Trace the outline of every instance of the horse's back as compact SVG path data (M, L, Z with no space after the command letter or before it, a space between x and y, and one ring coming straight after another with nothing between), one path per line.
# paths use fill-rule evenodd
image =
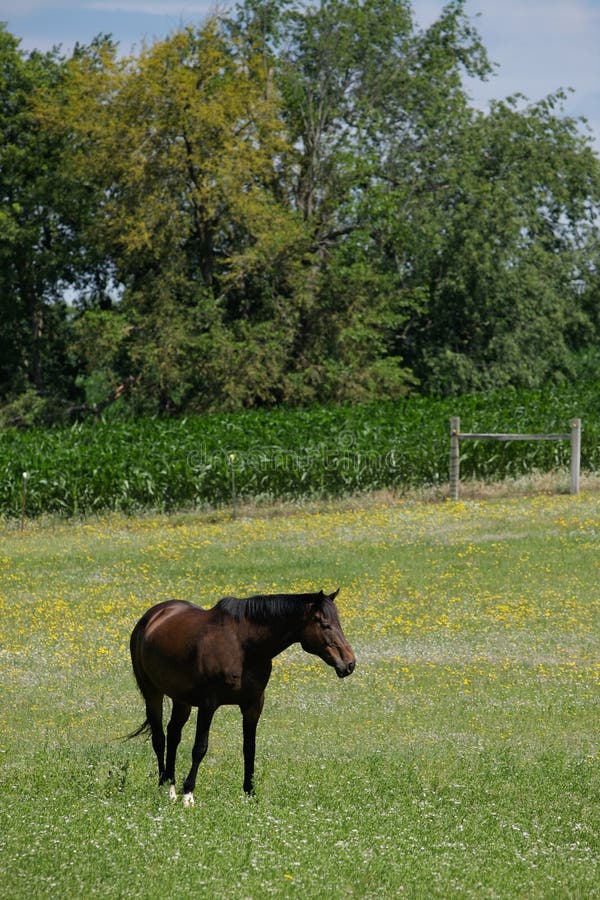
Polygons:
M186 601L172 600L158 604L147 611L138 622L132 634L131 643L131 654L134 671L140 688L144 684L172 697L196 703L192 696L216 676L220 678L231 661L237 658L239 651L236 629L223 629L223 616L215 609L206 610Z
M182 615L190 611L202 612L200 609L187 601L177 600L167 600L155 605L146 611L138 621L132 632L130 642L130 650L133 668L139 683L145 672L144 660L148 652L148 648L154 645L159 647L164 643L167 650L169 644L168 635L172 629L167 629L168 623L179 622L179 630L181 633Z
M147 610L134 627L131 638L131 650L138 649L142 646L156 641L161 642L176 635L188 636L200 626L208 612L187 601L173 599L159 603Z
M151 607L143 614L135 625L133 633L139 632L145 630L150 622L158 618L167 611L183 608L201 609L188 601L176 599L170 599L161 602Z

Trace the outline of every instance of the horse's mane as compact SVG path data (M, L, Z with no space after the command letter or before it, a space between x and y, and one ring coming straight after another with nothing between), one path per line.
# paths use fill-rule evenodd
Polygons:
M217 603L215 608L233 617L237 622L245 618L255 622L262 622L277 618L288 618L292 616L301 614L307 603L320 601L324 599L322 591L317 593L256 595L246 598L224 597Z

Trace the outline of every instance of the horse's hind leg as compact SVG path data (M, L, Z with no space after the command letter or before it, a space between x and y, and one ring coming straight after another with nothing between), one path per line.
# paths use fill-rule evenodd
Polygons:
M186 704L175 701L173 701L172 713L167 727L166 764L164 775L163 782L169 782L170 786L170 796L174 799L176 795L174 786L175 782L175 766L177 751L181 738L182 730L189 718L191 711L191 707Z
M145 693L146 709L146 716L151 732L152 745L157 759L159 778L159 784L165 783L165 767L164 762L165 742L165 738L162 721L163 715L163 694L159 693L153 693L151 694Z

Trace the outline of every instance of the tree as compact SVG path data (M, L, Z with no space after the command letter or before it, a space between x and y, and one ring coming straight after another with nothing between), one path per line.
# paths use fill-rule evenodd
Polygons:
M186 28L126 58L105 35L63 59L56 55L24 57L5 31L1 45L7 82L0 120L3 135L0 220L3 297L12 298L0 334L4 363L0 400L30 388L99 412L113 399L126 397L131 411L176 412L331 400L356 402L418 390L443 393L570 377L577 354L597 340L599 162L574 120L563 117L560 94L526 106L517 98L497 102L485 114L472 108L463 76L488 77L492 65L461 0L451 0L429 29L417 29L408 0L324 0L306 7L295 0L245 0L230 18L216 17L198 28Z
M594 328L582 302L582 277L587 267L598 207L600 180L598 161L586 140L578 134L576 121L558 114L562 97L559 93L519 111L516 98L494 104L488 115L479 115L462 134L447 187L436 195L435 207L423 210L417 227L430 238L428 253L421 252L417 279L427 287L428 301L419 322L412 350L405 349L406 357L426 389L439 393L483 390L504 385L537 386L554 377L568 377L572 372L574 349L593 339Z
M266 70L273 71L291 148L283 160L280 193L302 217L312 241L305 262L308 277L302 286L294 359L304 374L304 397L353 399L405 392L415 383L402 358L400 339L420 312L422 291L405 287L405 273L399 261L405 250L397 245L402 230L410 231L410 215L422 196L437 190L445 178L444 160L452 154L453 137L471 115L462 83L462 72L483 77L491 70L485 51L458 2L449 4L439 21L423 33L415 30L410 3L393 0L323 0L317 6L251 1L238 8L237 33L250 34L252 48L261 47Z
M274 363L285 346L289 327L278 299L279 285L287 279L285 260L305 234L297 216L274 202L271 190L277 157L285 147L279 120L263 83L258 61L246 59L243 66L214 21L198 29L184 29L129 60L81 52L71 60L64 106L55 109L53 126L68 133L74 167L101 187L94 240L112 262L122 294L114 315L123 319L118 365L114 355L106 359L108 378L99 377L93 339L98 327L113 328L111 317L89 316L92 327L79 323L80 345L94 381L114 390L116 381L128 380L139 408L177 409L195 404L204 408L247 401L249 391L239 388L232 396L233 368L239 373L241 361L237 346L255 324L269 344L263 376L252 367L255 395L271 402L279 398L282 372Z
M57 53L24 55L19 49L18 42L0 25L0 403L5 404L19 397L67 397L74 394L73 375L67 348L69 340L67 308L63 296L63 286L71 279L72 259L78 239L74 227L78 194L61 169L62 143L41 130L33 109L33 96L40 85L53 86L61 77L62 61Z

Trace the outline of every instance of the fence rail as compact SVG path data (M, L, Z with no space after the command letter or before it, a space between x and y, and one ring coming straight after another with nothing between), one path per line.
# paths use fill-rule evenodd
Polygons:
M460 440L525 441L548 441L569 440L571 445L570 478L570 494L579 494L581 446L581 419L577 418L572 419L570 423L571 432L563 434L525 434L461 432L460 427L460 417L451 417L450 422L450 500L459 500L460 458Z

